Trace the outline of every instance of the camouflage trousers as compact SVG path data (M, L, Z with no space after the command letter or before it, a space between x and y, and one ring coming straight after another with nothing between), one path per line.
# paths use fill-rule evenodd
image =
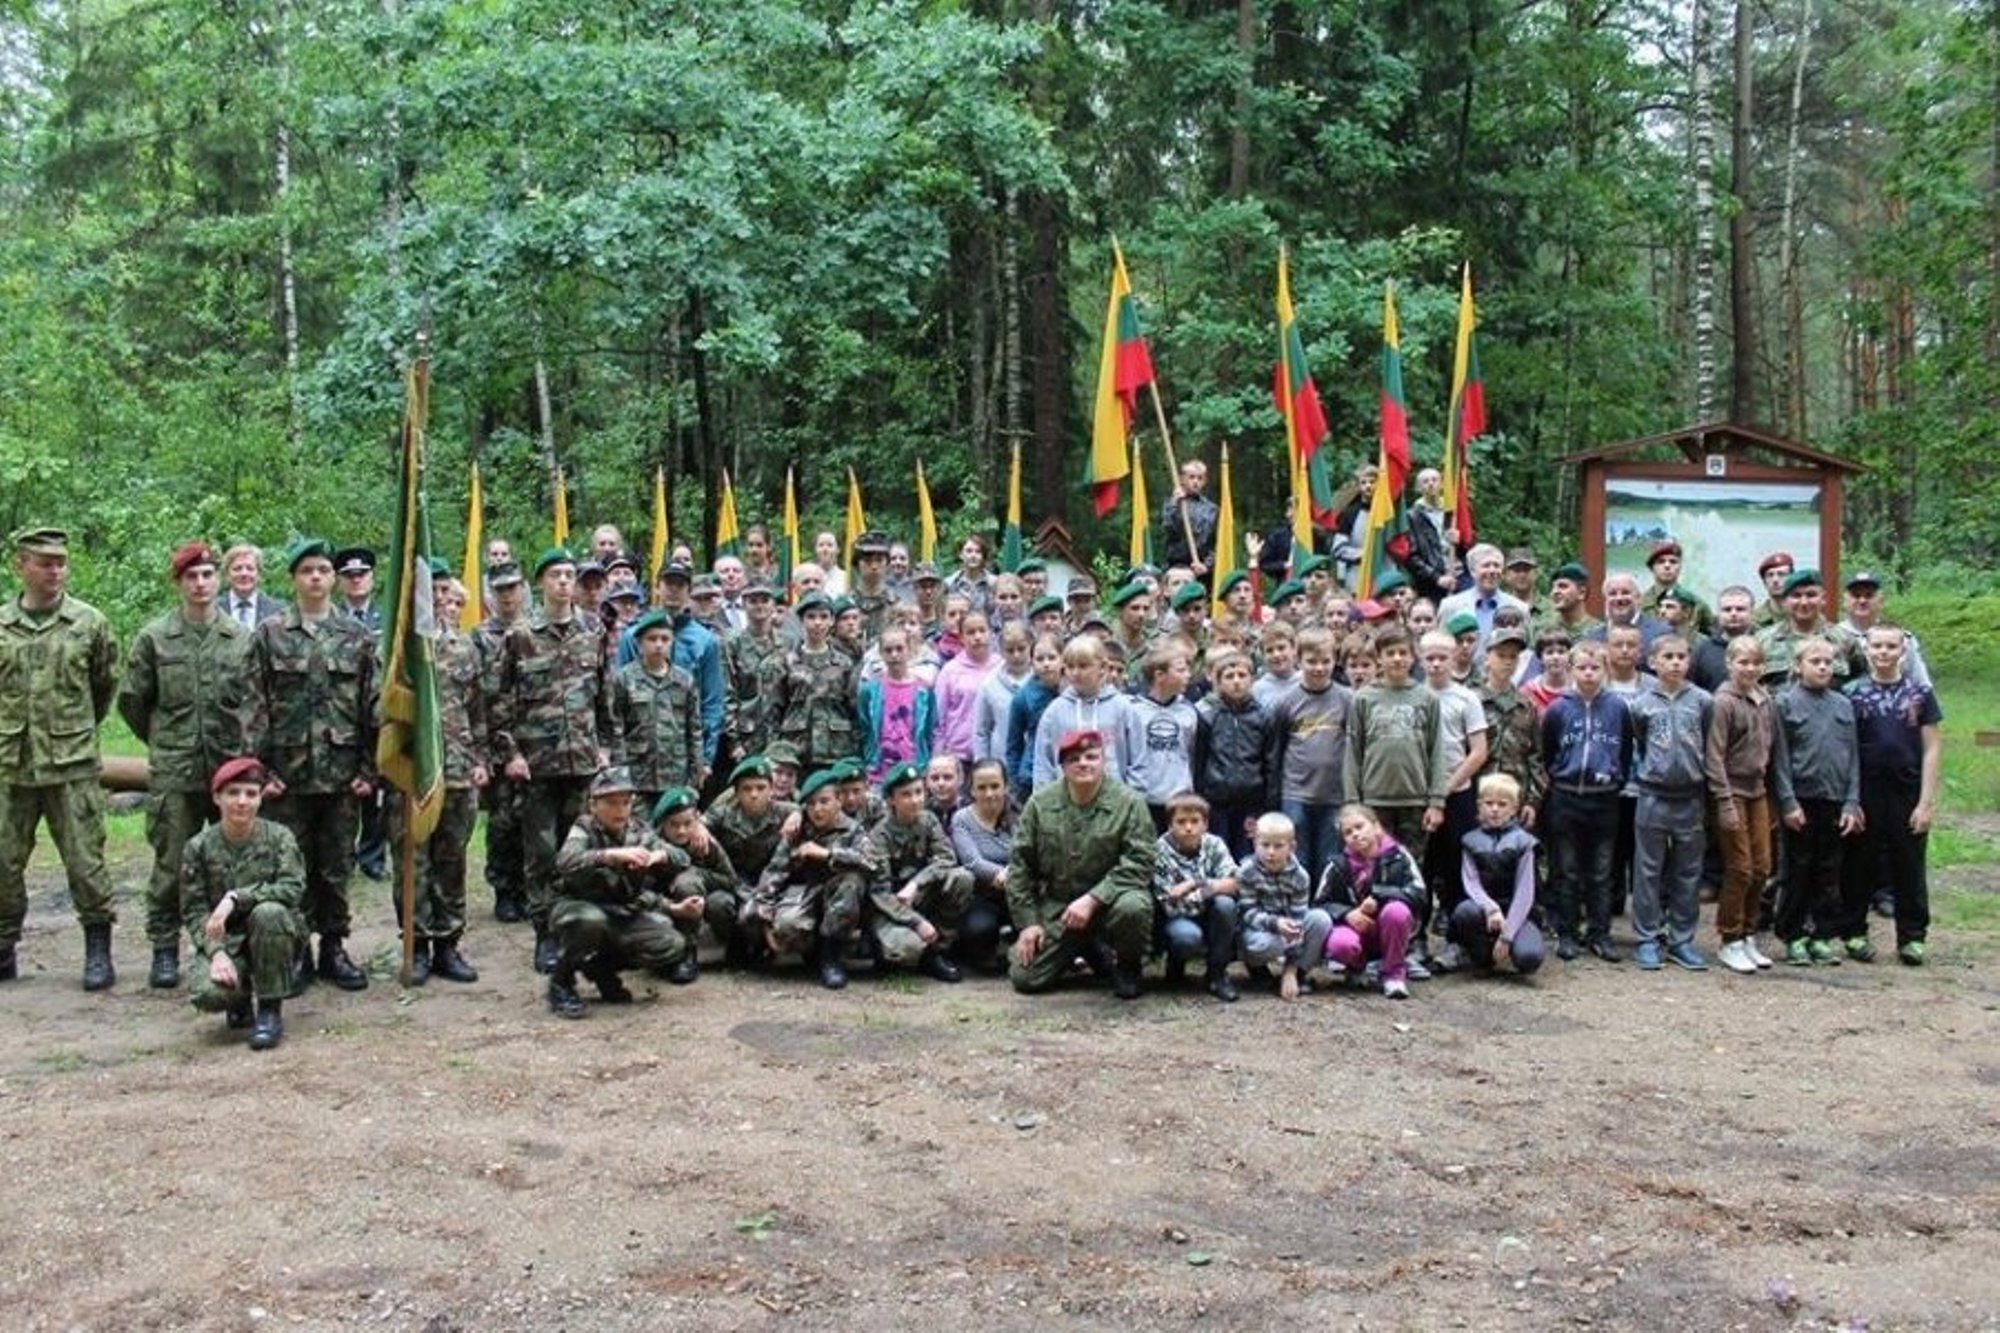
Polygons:
M698 895L704 898L704 911L700 921L675 921L688 937L691 946L695 943L701 926L706 924L718 944L726 950L732 947L743 930L742 924L746 895L735 891L716 888L699 869L681 871L672 882L671 895L676 898Z
M844 943L852 939L858 929L861 905L866 888L862 874L849 870L812 883L794 883L787 886L778 901L769 927L777 951L811 953L821 937Z
M18 944L27 908L25 874L39 824L46 821L64 867L76 916L85 927L114 921L110 875L105 860L104 793L96 775L67 782L33 786L0 785L0 950Z
M477 812L477 794L470 788L445 789L439 821L430 838L416 846L413 859L415 898L415 938L456 940L465 930L467 850ZM390 879L398 926L402 924L403 893L400 864L405 820L403 794L396 792L389 797L389 847L397 873Z
M520 823L520 802L524 785L496 777L481 796L487 812L485 877L496 902L524 898L524 861Z
M1025 965L1010 958L1010 979L1017 992L1034 993L1052 989L1068 975L1072 964L1085 950L1105 943L1120 962L1136 967L1143 959L1152 939L1154 907L1149 893L1144 890L1129 890L1119 894L1108 904L1100 904L1088 928L1078 933L1065 929L1054 914L1044 925L1045 937L1033 960Z
M519 826L524 852L524 890L529 914L539 927L548 924L557 899L556 857L567 834L583 810L590 780L589 776L537 778L520 785Z
M973 874L964 868L929 866L914 878L917 892L909 907L937 930L936 948L948 948L953 942L972 898L975 885ZM896 902L893 886L872 894L864 925L884 963L913 964L931 947L922 941L914 925L895 919L901 913L892 908L886 913L878 904L885 898Z
M189 840L205 826L218 820L216 807L207 791L155 791L147 804L146 835L154 857L146 902L146 930L151 943L155 948L174 946L182 929L180 875L183 852Z
M238 1004L246 1004L253 998L282 999L291 993L293 956L306 935L305 922L290 908L279 903L263 903L250 910L245 931L227 936L222 947L238 973L239 986L221 987L210 976L207 960L197 957L188 971L190 1003L200 1012L218 1012Z
M597 968L644 968L658 973L671 968L694 947L677 922L662 913L596 904L577 899L560 899L554 904L548 921L561 950L559 967L589 972Z
M359 807L351 793L299 794L289 792L265 805L263 813L293 832L305 867L305 890L300 909L308 930L325 938L344 940L352 927L347 885L352 871Z

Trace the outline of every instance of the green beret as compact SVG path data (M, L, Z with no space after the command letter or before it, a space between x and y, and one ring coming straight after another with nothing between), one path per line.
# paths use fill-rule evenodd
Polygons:
M843 615L858 610L856 603L849 597L844 595L832 600L830 608L836 618Z
M1819 572L1814 569L1802 569L1794 572L1784 580L1781 586L1780 596L1788 596L1794 591L1802 587L1823 587L1823 581Z
M1198 602L1205 602L1209 595L1199 582L1190 581L1178 589L1170 599L1170 605L1175 611Z
M1113 607L1122 608L1138 597L1150 595L1151 589L1141 584L1135 582L1125 584L1111 595L1110 603Z
M801 800L807 800L822 790L837 783L838 779L835 768L826 768L818 771L803 780L798 789Z
M894 766L885 773L880 784L880 792L886 798L902 787L921 782L922 778L921 770L913 762L906 762Z
M638 618L631 627L635 639L642 638L649 630L664 629L671 634L674 628L671 615L664 610L655 609Z
M1121 579L1121 583L1130 584L1143 577L1154 580L1159 579L1159 571L1151 564L1143 562L1126 570Z
M694 808L697 804L696 794L692 789L684 786L667 789L662 793L652 808L651 819L654 824L658 824L671 815L687 809Z
M1586 586L1592 581L1589 571L1578 562L1572 561L1557 566L1551 575L1554 580L1566 580Z
M576 564L575 556L566 548L558 546L545 549L536 559L532 568L532 577L538 580L547 569L558 564Z
M1015 572L1019 574L1046 573L1046 563L1038 558L1030 558L1022 561Z
M46 526L31 526L16 530L9 540L18 552L51 555L67 555L68 534L62 529Z
M865 781L865 771L860 761L854 758L849 758L837 762L824 771L834 775L835 780L843 784Z
M635 789L629 769L622 765L612 765L601 770L591 780L588 794L591 799L612 795L632 793Z
M1267 604L1274 609L1291 600L1304 595L1304 586L1297 579L1287 579L1278 584L1267 600Z
M432 579L450 579L453 575L452 567L447 559L437 556L427 557L427 566Z
M1691 611L1698 612L1702 609L1702 602L1694 593L1678 585L1673 585L1661 591L1657 600L1660 604L1670 601Z
M296 572L300 563L309 558L320 558L331 562L334 554L334 549L328 540L315 537L300 537L293 540L285 549L283 559L288 572Z
M801 758L796 747L788 741L778 741L766 746L764 757L772 767L783 766L797 770L801 765Z
M1217 589L1217 597L1225 597L1237 587L1247 582L1250 576L1247 570L1237 569L1226 575L1220 582Z
M733 786L748 778L760 778L768 780L771 776L771 762L763 755L752 755L741 760L731 771L728 778L728 783Z
M1064 609L1063 600L1053 595L1044 595L1033 602L1028 609L1028 615L1030 619L1048 613L1061 614Z
M1454 637L1470 633L1477 633L1479 628L1477 616L1471 611L1459 611L1450 616L1443 624L1442 628Z
M822 592L813 591L800 598L795 608L796 614L802 618L807 613L816 610L834 614L831 601Z
M1294 577L1302 582L1305 577L1312 573L1324 571L1330 568L1332 562L1328 556L1321 554L1312 554L1297 563L1293 573Z
M1392 568L1379 575L1375 581L1375 593L1378 595L1410 586L1407 575L1401 570Z

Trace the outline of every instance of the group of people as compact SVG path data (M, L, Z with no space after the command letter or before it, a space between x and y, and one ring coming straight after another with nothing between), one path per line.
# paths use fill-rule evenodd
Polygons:
M459 630L471 587L433 561L446 798L436 827L414 854L416 984L478 978L464 951L467 850L482 806L496 918L528 924L555 1015L631 999L620 973L637 968L685 986L708 964L760 969L798 958L836 990L856 963L957 983L967 970L1004 973L1025 993L1096 975L1131 999L1155 957L1172 986L1197 962L1210 993L1230 1002L1252 981L1289 1000L1340 976L1398 998L1437 971L1536 973L1546 956L1622 961L1611 919L1627 912L1641 969L1710 967L1696 938L1703 885L1715 889L1719 962L1734 972L1872 960L1870 905L1893 916L1897 957L1921 965L1929 926L1923 852L1938 788L1939 712L1916 640L1883 618L1879 578L1849 577L1844 620L1829 617L1820 576L1780 553L1710 607L1684 589L1678 545L1653 549L1650 587L1620 573L1596 581L1570 562L1543 587L1534 553L1472 546L1449 593L1425 598L1398 572L1357 598L1322 552L1214 578L1214 520L1193 461L1161 519L1170 567L1130 569L1107 588L1076 572L1058 592L1041 560L995 572L983 537L968 539L949 578L874 531L854 542L851 570L802 563L781 587L761 528L699 578L676 550L648 588L616 528L524 560L496 541L475 578L485 618ZM362 808L377 792L378 656L368 552L301 537L281 553L290 600L266 598L259 551L188 541L165 562L176 602L119 652L105 617L67 593L67 535L33 527L12 538L20 591L0 611L0 981L15 976L28 850L45 822L62 857L85 940L85 988L114 984L97 731L114 707L149 750L149 984L178 987L186 936L189 998L267 1048L282 1038L282 1001L316 979L351 990L369 983L345 949ZM388 845L400 846L401 803L388 802Z

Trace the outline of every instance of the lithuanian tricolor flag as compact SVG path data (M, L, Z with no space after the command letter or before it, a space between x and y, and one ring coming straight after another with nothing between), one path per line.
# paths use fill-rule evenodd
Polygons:
M1300 558L1311 550L1313 527L1332 527L1336 518L1324 444L1330 432L1309 369L1290 294L1287 251L1281 245L1276 303L1279 331L1280 353L1273 395L1284 421L1293 500L1293 532Z
M1410 553L1407 513L1403 501L1403 487L1410 469L1411 455L1401 367L1399 325L1392 282L1385 285L1381 404L1381 438L1377 476L1371 499L1366 540L1358 580L1360 596L1374 596L1379 578Z
M1442 466L1442 506L1457 531L1460 546L1470 546L1475 539L1470 480L1470 453L1473 443L1485 432L1487 425L1482 379L1475 338L1477 323L1469 261L1463 269L1446 447Z
M1024 558L1024 543L1022 523L1021 448L1018 442L1012 448L1006 520L1003 529L1000 558L1000 567L1003 572L1012 573L1017 571Z
M1118 504L1121 480L1128 474L1130 425L1139 390L1154 381L1154 372L1140 323L1121 249L1113 240L1114 265L1102 344L1094 410L1090 480L1094 488L1096 514L1101 520Z

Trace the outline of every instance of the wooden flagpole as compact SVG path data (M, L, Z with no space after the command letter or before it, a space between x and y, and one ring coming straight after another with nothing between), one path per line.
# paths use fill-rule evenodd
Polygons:
M1180 501L1179 510L1191 560L1206 565L1209 572L1213 572L1211 563L1199 561L1201 553L1197 548L1185 495L1180 488L1179 469L1161 399L1157 389L1157 380L1150 380L1148 386L1157 425L1162 437L1164 449L1176 484L1175 498Z
M416 844L414 833L414 796L409 793L398 793L402 811L399 866L402 936L401 984L410 985L413 972L415 949L415 878L414 855Z

